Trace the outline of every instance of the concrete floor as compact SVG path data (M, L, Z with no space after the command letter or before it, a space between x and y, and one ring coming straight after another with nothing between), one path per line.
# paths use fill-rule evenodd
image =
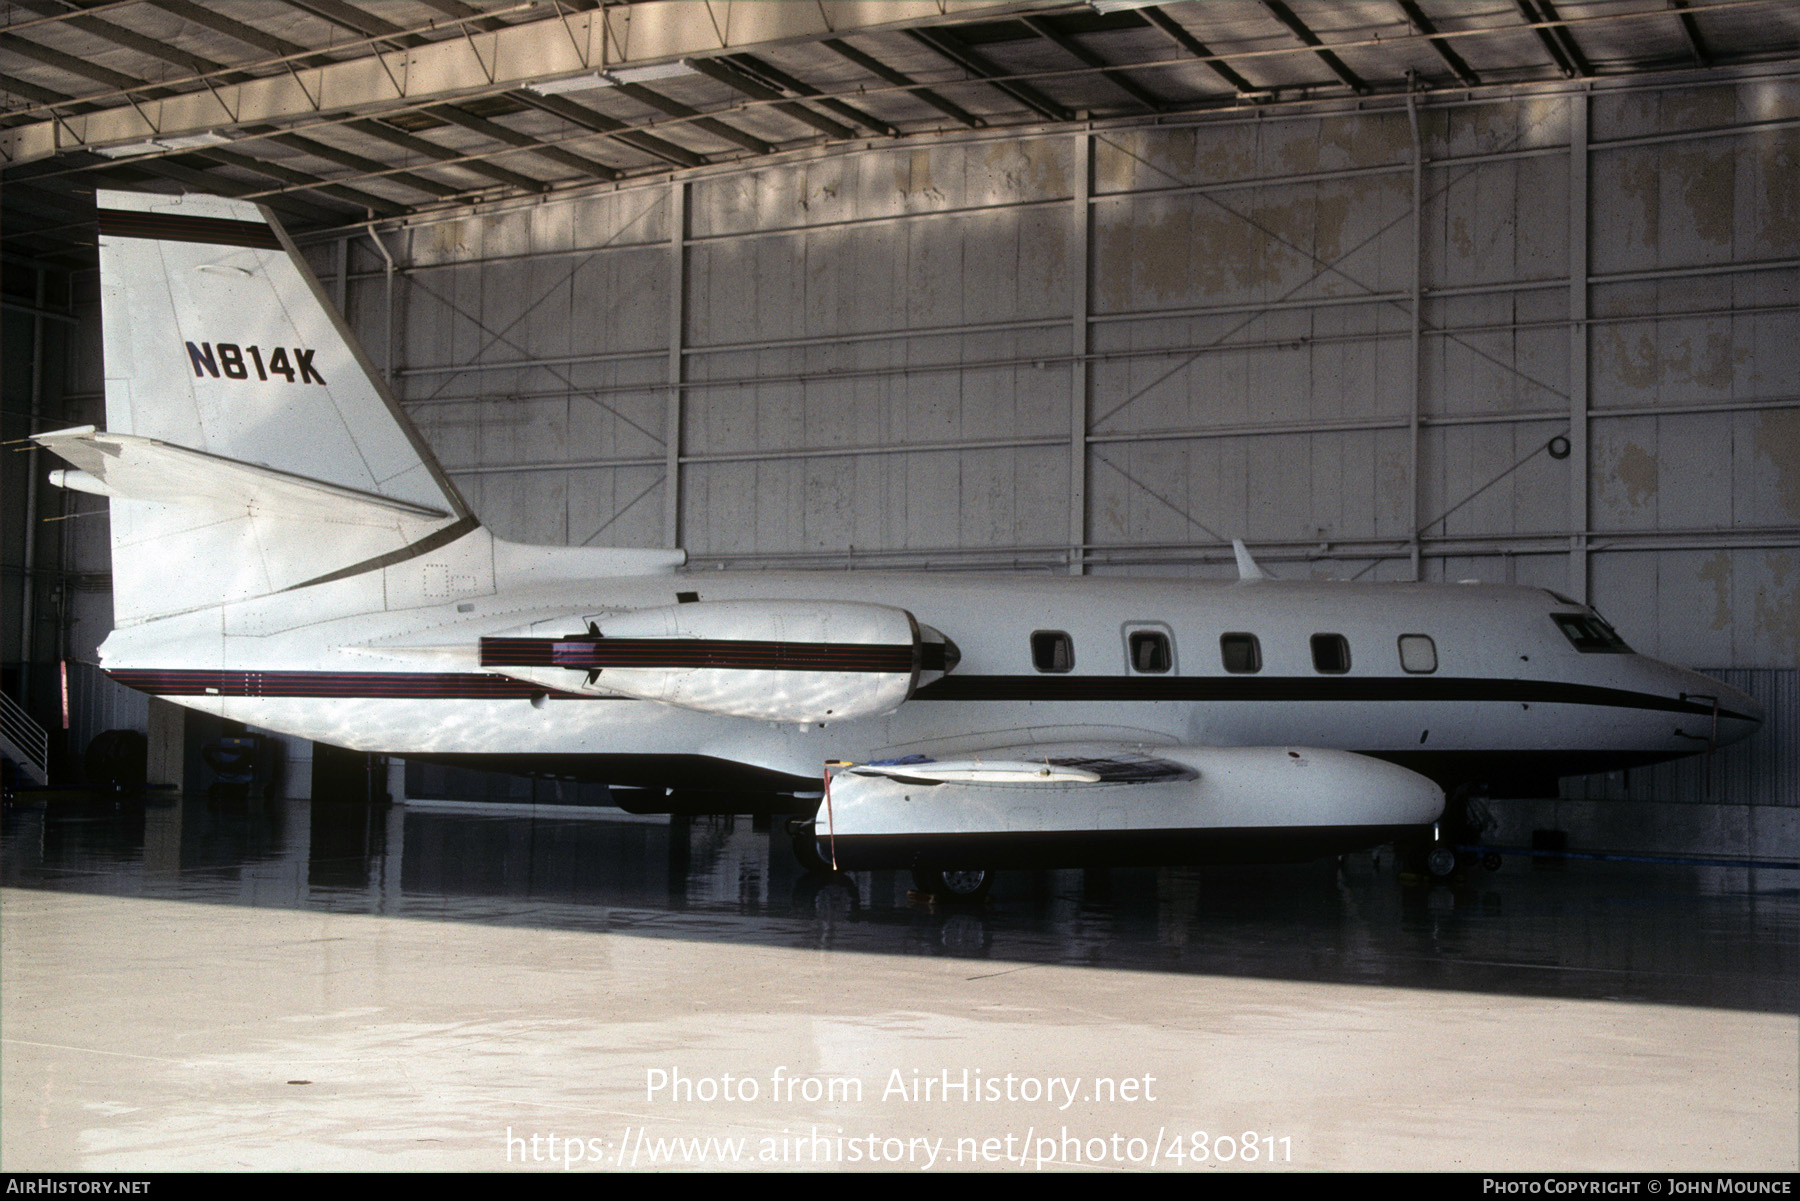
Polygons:
M1800 1165L1795 874L1581 863L1535 872L1515 863L1451 889L1409 888L1367 861L1274 869L1016 873L981 910L942 910L911 899L889 872L821 886L745 821L677 828L643 821L192 802L9 811L0 853L0 1166L11 1172L239 1169L548 1170L662 1166L958 1168L1039 1166L1297 1169L1793 1170ZM972 1099L940 1093L945 1075L974 1085Z

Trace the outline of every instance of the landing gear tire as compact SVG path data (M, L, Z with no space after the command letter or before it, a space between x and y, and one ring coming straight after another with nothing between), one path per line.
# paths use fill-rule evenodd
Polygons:
M1426 867L1432 877L1440 880L1450 877L1458 867L1456 852L1448 846L1440 845L1433 848L1426 858Z
M802 867L810 873L831 874L833 870L829 862L819 851L815 825L810 821L796 821L789 824L788 831L793 852Z
M914 868L912 875L916 890L944 901L972 903L985 899L992 887L995 874L992 869L956 869Z

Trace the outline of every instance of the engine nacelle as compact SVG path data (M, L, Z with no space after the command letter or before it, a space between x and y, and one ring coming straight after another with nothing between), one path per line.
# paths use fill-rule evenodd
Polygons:
M836 722L883 715L900 707L920 684L937 678L955 664L956 650L940 633L920 625L903 609L857 602L735 600L687 603L649 609L553 619L481 640L481 665L543 686L549 691L625 696L716 714L790 723Z

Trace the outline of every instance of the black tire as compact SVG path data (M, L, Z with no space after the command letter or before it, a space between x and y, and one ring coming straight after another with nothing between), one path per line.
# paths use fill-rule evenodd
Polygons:
M789 828L790 844L799 863L808 873L830 874L832 869L828 860L820 851L814 824L809 821L792 823Z
M115 793L138 793L143 791L146 777L147 740L143 733L128 729L116 729L102 732L90 742L83 759L84 772L89 788L95 791Z
M987 868L942 869L938 868L915 868L912 874L916 890L944 901L967 903L979 902L987 896L994 884L995 872Z
M1499 852L1489 851L1482 856L1482 866L1490 872L1496 872L1502 868L1503 858Z

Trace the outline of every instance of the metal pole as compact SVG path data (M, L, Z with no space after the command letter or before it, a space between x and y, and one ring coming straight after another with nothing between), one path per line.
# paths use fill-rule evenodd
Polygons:
M22 706L29 706L31 689L35 595L37 582L34 569L38 536L39 447L32 442L26 460L26 492L21 609L21 669L19 685L19 700ZM29 409L31 433L37 433L41 411L44 319L41 314L45 303L45 272L40 268L35 271L35 311L33 318L31 375Z
M1588 279L1589 185L1589 96L1585 90L1570 97L1569 274L1569 397L1570 481L1569 504L1570 539L1569 594L1585 604L1589 593L1589 382Z
M1083 128L1075 131L1073 171L1074 185L1067 259L1071 298L1071 342L1069 430L1069 574L1084 575L1087 528L1086 486L1088 449L1088 350L1091 207L1090 203L1092 146L1090 130Z
M683 350L685 318L685 294L686 184L673 178L669 185L669 232L668 393L665 434L664 542L670 548L679 548L681 535L681 479Z
M384 364L383 371L383 380L391 389L393 378L394 331L394 281L395 263L378 234L372 228L369 232L370 240L374 243L386 263L385 278Z
M1408 93L1407 110L1411 131L1413 156L1412 173L1412 270L1410 304L1411 366L1408 426L1408 462L1407 527L1410 532L1410 560L1412 581L1421 580L1421 548L1419 524L1421 384L1423 365L1421 357L1423 248L1422 207L1423 156L1416 95Z

